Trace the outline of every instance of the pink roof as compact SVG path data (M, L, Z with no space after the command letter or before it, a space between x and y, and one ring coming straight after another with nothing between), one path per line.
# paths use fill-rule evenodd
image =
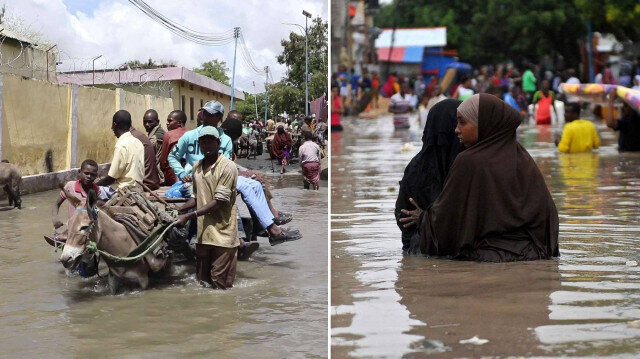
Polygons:
M102 85L109 84L117 86L121 84L179 80L230 96L231 94L231 87L183 67L165 67L167 68L145 69L107 70L95 70L95 81L93 72L59 73L57 77L59 83L68 83L82 85L89 85L96 84ZM235 89L235 97L244 101L244 92Z

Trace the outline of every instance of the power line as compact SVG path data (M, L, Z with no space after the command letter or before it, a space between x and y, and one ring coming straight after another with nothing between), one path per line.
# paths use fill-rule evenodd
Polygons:
M177 35L188 40L204 45L213 46L220 46L228 44L234 41L234 29L230 29L220 33L205 33L193 30L174 21L168 18L150 6L142 0L129 0L129 2L155 21Z
M209 46L220 46L232 43L235 39L235 28L227 30L221 33L205 33L193 30L170 19L152 7L142 0L130 0L128 1L149 17L175 34L183 38L196 43ZM247 69L251 72L258 75L265 75L265 71L254 62L245 40L242 31L239 32L240 46L240 51L242 62Z

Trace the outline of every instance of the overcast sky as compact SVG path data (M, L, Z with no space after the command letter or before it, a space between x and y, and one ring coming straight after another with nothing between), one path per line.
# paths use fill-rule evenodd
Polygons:
M46 38L64 52L61 57L64 69L75 64L76 70L90 70L92 57L103 55L96 63L96 67L116 67L127 60L136 59L145 61L149 58L156 60L173 60L182 66L192 68L212 59L221 59L226 61L230 70L233 62L233 43L215 47L196 44L175 35L125 0L0 0L6 4L7 14L21 17L33 30L43 33ZM254 62L259 67L269 66L274 80L279 81L286 71L285 67L277 63L276 57L282 50L280 39L287 38L290 31L301 31L281 23L297 23L304 26L303 9L315 16L320 15L326 22L328 12L326 0L306 0L272 1L250 0L242 1L222 0L218 1L186 0L175 1L145 0L145 2L170 19L197 31L209 33L219 33L237 26L241 28ZM255 74L245 66L239 53L236 68L236 87L253 93L252 82L254 79L259 92L263 87L264 77Z

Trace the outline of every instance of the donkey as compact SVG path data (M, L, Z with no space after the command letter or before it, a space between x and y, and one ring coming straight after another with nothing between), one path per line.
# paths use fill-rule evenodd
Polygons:
M4 189L7 194L9 202L9 206L13 206L16 208L21 209L22 202L20 196L20 188L22 184L22 178L21 173L19 169L16 165L9 163L5 160L0 163L0 187Z
M97 196L93 190L89 191L86 205L63 188L64 193L67 199L76 209L75 214L68 220L68 236L60 260L64 267L71 270L75 269L86 252L89 241L95 242L98 249L117 256L126 257L137 245L124 226L113 219L97 206ZM158 258L151 253L136 261L116 265L113 261L106 257L102 258L109 268L108 280L109 288L112 295L116 294L122 279L135 282L144 290L149 286L149 272L157 272L172 264L169 258Z

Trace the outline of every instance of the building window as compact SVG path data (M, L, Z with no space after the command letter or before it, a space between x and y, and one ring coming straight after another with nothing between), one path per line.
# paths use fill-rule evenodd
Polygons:
M189 87L190 90L193 90L194 88L193 84L192 86L191 84Z
M192 97L190 97L190 120L194 120L194 98Z
M203 99L200 99L200 107L201 109L204 105L204 103Z
M183 94L181 97L181 109L182 111L186 111L186 106L185 97Z

